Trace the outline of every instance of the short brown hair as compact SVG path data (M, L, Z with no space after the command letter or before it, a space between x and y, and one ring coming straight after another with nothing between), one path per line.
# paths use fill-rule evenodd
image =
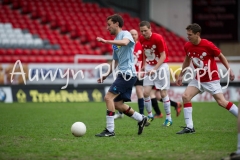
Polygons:
M150 28L151 28L151 26L149 22L147 21L142 21L139 23L139 27L147 26L145 27Z
M188 25L186 29L187 30L192 30L192 31L195 35L198 31L201 35L201 26L196 23L194 23L189 25Z
M122 28L124 23L123 19L120 15L116 14L115 14L113 15L112 15L108 17L107 16L107 20L108 20L112 19L110 20L114 23L118 22L119 23L119 27Z

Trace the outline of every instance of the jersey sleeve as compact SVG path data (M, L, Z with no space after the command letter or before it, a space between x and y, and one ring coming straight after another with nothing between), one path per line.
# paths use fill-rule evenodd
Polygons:
M157 47L158 51L157 49L158 53L164 52L162 51L165 51L163 40L163 38L159 36L157 36L156 43Z
M212 42L209 42L209 46L208 44L210 50L211 50L213 54L215 57L219 56L221 52L219 48L215 46Z
M136 43L134 41L131 34L129 33L131 32L124 32L123 38L126 38L130 40L130 43L131 41L134 45Z

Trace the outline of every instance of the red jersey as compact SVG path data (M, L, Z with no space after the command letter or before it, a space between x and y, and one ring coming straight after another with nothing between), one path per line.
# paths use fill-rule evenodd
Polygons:
M207 82L217 80L219 80L218 69L216 62L214 58L220 55L221 51L211 42L205 39L201 39L200 43L197 45L193 45L192 43L188 42L184 45L184 48L186 55L187 56L192 59L192 62L195 69L200 68L198 69L202 69L206 70L204 71L202 70L203 71L199 70L200 82ZM198 79L197 75L196 73L196 79ZM205 75L204 72L206 71L206 73Z
M141 70L142 65L143 61L142 47L140 42L138 40L135 44L134 53L134 58L135 66L137 73L140 69Z
M160 57L160 53L164 51L165 51L166 57L164 61L164 62L168 62L168 49L163 37L159 34L155 33L152 33L151 37L149 39L145 39L142 35L140 35L139 40L142 45L143 50L144 52L146 63L148 63L150 65L156 65Z

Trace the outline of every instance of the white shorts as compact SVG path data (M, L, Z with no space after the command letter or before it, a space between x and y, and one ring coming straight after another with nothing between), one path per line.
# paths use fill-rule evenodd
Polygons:
M202 94L205 91L209 92L212 95L219 93L223 93L222 90L220 83L220 80L218 80L207 82L199 82L195 79L194 79L187 85L189 86L193 86L199 89Z
M170 74L169 67L167 63L163 63L159 68L156 73L157 74L155 74L151 76L146 76L143 81L143 86L155 86L157 90L158 89L162 90L167 89L171 88L170 87ZM145 72L152 70L155 67L147 64L145 70Z

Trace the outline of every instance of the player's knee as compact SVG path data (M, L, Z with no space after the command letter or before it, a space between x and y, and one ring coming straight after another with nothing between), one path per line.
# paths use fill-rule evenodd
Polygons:
M226 102L222 100L217 100L218 105L225 108L226 106L225 107Z
M113 100L110 96L106 95L105 94L104 101L112 101Z
M182 98L183 102L189 102L191 99L189 95L185 93L183 93Z

